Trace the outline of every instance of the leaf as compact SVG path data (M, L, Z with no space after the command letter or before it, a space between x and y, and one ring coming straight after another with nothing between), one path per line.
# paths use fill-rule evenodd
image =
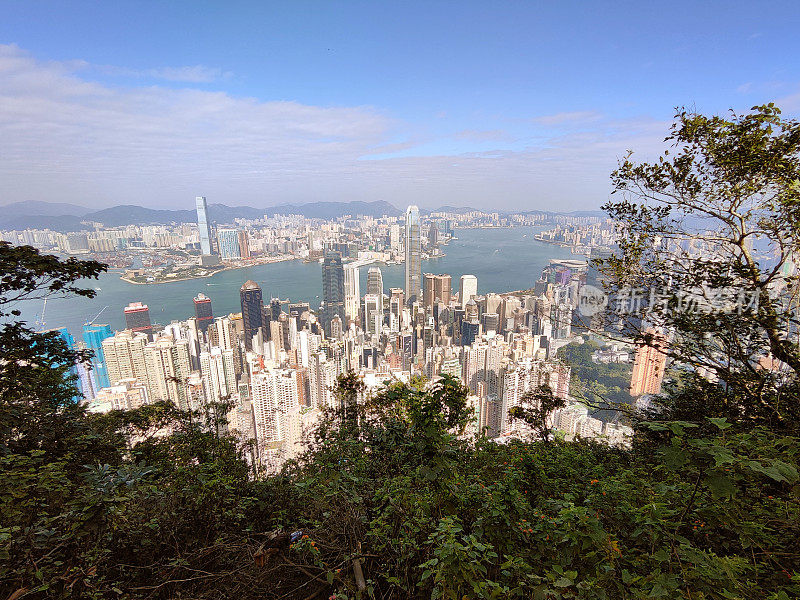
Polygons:
M686 464L688 457L688 453L684 450L678 447L670 446L663 451L664 464L671 470L675 470L679 469Z
M732 426L732 425L726 421L728 420L724 417L707 417L708 421L717 426L720 430L724 430Z
M732 498L736 489L733 481L726 475L719 473L713 473L704 479L707 486L708 486L713 496L717 499L725 498L728 499Z

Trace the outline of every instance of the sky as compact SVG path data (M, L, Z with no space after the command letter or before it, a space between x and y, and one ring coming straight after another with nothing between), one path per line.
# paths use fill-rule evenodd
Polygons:
M611 171L630 148L641 161L651 159L661 150L677 106L715 115L773 101L790 117L800 113L800 1L522 2L510 1L292 2L158 2L0 1L0 204L29 200L69 202L91 207L131 204L160 208L192 208L194 196L205 195L211 203L264 207L288 202L384 200L401 207L413 203L429 208L451 205L510 210L592 210L609 199Z

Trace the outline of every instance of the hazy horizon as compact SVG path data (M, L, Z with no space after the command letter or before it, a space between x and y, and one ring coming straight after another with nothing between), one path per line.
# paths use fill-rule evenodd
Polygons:
M545 6L509 5L493 8L482 3L301 5L246 3L222 6L2 2L4 17L0 25L0 205L29 200L74 203L94 210L126 203L160 209L191 209L194 196L205 195L210 203L259 207L316 202L387 201L399 208L412 203L426 209L447 205L506 210L596 211L611 191L609 174L629 148L646 160L662 149L676 105L715 115L773 101L790 117L800 111L800 42L792 29L800 10L794 2L776 3L771 11L754 11L750 3L672 3L664 8L580 3Z

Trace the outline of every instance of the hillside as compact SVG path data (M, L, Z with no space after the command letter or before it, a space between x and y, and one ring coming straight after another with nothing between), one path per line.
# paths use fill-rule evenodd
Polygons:
M166 224L197 221L195 209L155 209L134 205L119 205L95 211L69 204L40 202L19 202L2 207L9 210L9 216L2 222L5 229L46 228L64 232L89 229L80 222L98 222L107 227L148 224ZM384 201L366 202L355 201L351 202L316 202L305 204L284 204L263 208L209 204L209 217L212 222L228 225L238 218L247 219L257 219L278 214L297 214L309 218L332 219L347 215L376 217L401 215L402 211Z

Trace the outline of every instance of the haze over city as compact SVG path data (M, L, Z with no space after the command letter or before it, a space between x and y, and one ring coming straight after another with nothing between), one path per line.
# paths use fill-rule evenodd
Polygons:
M71 202L95 209L120 204L191 210L194 196L204 194L210 202L258 207L319 201L388 201L401 208L412 202L424 209L447 205L514 210L581 210L598 208L610 193L609 173L629 148L647 160L659 150L677 105L717 115L774 100L790 117L800 109L800 44L795 30L800 11L796 2L771 2L769 12L745 2L679 2L659 7L627 3L509 4L500 11L490 3L264 3L188 4L3 2L0 26L0 204L34 200Z

